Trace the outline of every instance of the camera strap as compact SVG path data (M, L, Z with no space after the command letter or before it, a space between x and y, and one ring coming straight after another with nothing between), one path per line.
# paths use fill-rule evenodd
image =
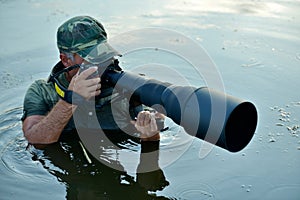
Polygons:
M81 67L78 64L65 68L61 62L61 61L57 63L52 70L47 82L52 82L54 85L55 90L59 97L68 103L72 104L77 105L81 104L86 101L83 97L75 92L72 91L67 89L62 85L58 79L59 75L60 75L65 72L70 71L72 70Z

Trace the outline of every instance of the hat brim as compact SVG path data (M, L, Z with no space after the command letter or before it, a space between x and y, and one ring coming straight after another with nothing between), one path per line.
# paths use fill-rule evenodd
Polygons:
M107 41L104 41L96 45L85 49L78 52L77 53L85 60L90 63L99 65L103 65L107 63L111 60L116 56L121 56L121 54L112 47L109 45Z

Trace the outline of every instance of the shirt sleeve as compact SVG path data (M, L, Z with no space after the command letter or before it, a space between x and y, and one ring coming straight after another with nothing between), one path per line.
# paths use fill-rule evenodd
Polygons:
M24 101L23 104L23 115L21 119L23 122L26 118L26 117L34 115L46 115L49 111L49 106L46 102L45 97L45 91L43 90L43 86L42 86L45 81L39 80L40 81L35 81L28 89L25 95Z

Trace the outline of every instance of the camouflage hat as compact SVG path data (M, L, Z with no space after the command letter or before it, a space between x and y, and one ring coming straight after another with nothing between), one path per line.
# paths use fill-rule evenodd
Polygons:
M93 18L88 16L78 16L70 19L64 23L58 28L57 35L57 45L60 51L63 52L77 53L78 54L87 61L94 64L99 64L104 63L115 56L121 55L109 45L107 41L107 34L102 24Z

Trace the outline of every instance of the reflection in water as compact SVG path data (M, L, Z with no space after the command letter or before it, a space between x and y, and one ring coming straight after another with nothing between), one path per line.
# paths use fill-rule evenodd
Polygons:
M161 141L151 142L139 142L138 138L131 137L124 133L119 133L112 135L106 134L105 137L109 139L118 149L103 145L101 146L102 152L100 156L101 162L93 157L88 152L84 153L84 147L81 146L76 132L70 132L61 138L60 142L49 145L37 146L29 145L23 136L20 119L22 115L22 108L18 107L0 113L0 181L5 184L0 188L1 198L8 199L23 197L21 199L132 199L169 199L163 194L159 194L170 184L161 168L163 168L176 160L184 153L191 143L191 136L188 136L179 126L171 127L161 135ZM115 165L119 165L118 170L111 168L111 164Z
M159 141L151 142L133 143L134 138L126 138L124 134L115 145L122 144L128 141L131 145L140 146L141 148L141 155L138 166L137 166L136 177L129 175L124 168L120 166L121 171L113 169L94 158L89 153L84 150L82 145L80 144L78 136L74 138L75 133L69 134L59 142L50 145L42 146L35 146L29 145L28 150L33 154L32 159L35 161L39 161L48 172L56 177L61 182L65 184L67 193L66 196L67 199L150 199L167 199L163 197L156 196L153 192L164 189L169 183L166 179L162 170L158 167L159 145ZM143 173L145 167L149 167L149 165L157 165L157 170ZM110 155L105 156L104 162L118 162ZM103 151L104 153L108 151Z

